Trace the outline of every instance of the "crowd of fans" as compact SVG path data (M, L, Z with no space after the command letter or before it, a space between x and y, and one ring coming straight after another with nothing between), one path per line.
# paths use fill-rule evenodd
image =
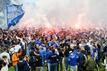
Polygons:
M25 29L23 30L13 29L15 30L6 30L0 29L0 70L3 71L8 71L9 67L13 66L15 71L100 71L101 64L102 65L104 66L104 70L107 71L107 42L106 31L102 30L97 30L93 29L89 31L88 30L82 31L65 30L63 29L57 32L47 32L47 33L40 29L41 30L31 30L28 32L29 31Z

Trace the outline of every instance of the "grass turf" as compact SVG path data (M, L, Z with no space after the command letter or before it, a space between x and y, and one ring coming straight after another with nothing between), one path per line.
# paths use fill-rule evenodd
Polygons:
M105 71L103 66L102 65L99 67L99 71ZM14 67L10 67L9 70L10 71L14 71ZM45 66L45 71L47 71L47 68ZM60 70L60 69L59 68L59 70ZM70 71L70 70L69 69L69 71Z

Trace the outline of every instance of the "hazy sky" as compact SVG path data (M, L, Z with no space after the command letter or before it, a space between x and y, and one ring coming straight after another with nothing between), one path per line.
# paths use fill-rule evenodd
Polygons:
M38 24L40 27L40 25L44 26L48 25L47 26L53 25L52 26L54 25L61 26L61 25L66 26L68 24L72 25L76 23L76 20L77 22L79 17L81 14L81 19L88 22L88 23L84 23L88 25L89 23L95 25L96 26L100 25L105 26L105 25L107 22L107 0L21 0L23 1L19 0L12 0L12 2L15 1L21 1L16 3L23 3L23 7L25 11L25 14L23 18L20 23L23 25L24 24L30 24L31 27L33 25L38 27ZM74 21L75 19L75 23L72 23L72 21Z

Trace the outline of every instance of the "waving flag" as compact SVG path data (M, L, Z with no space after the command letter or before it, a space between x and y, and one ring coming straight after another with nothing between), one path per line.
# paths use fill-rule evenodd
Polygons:
M11 4L13 5L7 5L7 24L9 29L10 27L16 25L20 20L23 16L24 14L24 12L22 8L22 5L17 5Z

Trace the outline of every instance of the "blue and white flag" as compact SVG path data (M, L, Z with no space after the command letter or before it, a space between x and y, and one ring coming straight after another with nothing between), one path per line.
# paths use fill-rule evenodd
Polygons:
M9 29L10 27L16 25L20 20L23 16L24 14L24 10L22 9L22 5L17 5L13 4L11 5L7 5L7 24Z

